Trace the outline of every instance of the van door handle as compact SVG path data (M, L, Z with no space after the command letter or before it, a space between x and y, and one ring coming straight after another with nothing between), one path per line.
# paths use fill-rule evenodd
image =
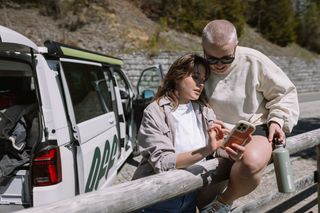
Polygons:
M108 121L111 125L112 124L115 122L115 119L113 118L109 118Z

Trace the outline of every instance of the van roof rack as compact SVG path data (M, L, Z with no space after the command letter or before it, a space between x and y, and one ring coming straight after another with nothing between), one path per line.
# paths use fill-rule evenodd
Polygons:
M124 61L119 58L114 57L101 54L83 49L79 48L77 48L50 40L46 40L44 44L48 49L48 54L49 56L58 57L62 57L80 59L85 59L91 61L98 62L115 65L120 65L120 66L124 64L123 62Z

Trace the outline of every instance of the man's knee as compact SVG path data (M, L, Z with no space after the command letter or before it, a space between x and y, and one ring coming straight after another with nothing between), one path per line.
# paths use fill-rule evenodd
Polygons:
M246 149L245 154L247 154L248 158L254 158L252 159L257 161L255 162L265 162L269 161L270 158L272 153L272 144L270 143L269 142L267 138L263 136L253 136L252 141L248 144L246 145Z
M242 160L238 162L240 164L241 170L245 176L246 175L251 176L259 172L266 166L266 162L261 160L256 154L252 153L248 154L250 155L245 155L242 159Z
M241 161L240 161L242 169L244 169L244 171L250 175L256 174L257 173L264 169L267 165L271 156L272 150L271 145L268 141L267 138L260 136L256 137L254 137L251 143L246 146L246 150L243 157Z

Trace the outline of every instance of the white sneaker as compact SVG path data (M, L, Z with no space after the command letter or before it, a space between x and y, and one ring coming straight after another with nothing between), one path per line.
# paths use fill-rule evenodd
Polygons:
M200 213L229 213L231 209L231 205L225 204L224 204L220 202L216 199L214 200L203 208L202 209Z

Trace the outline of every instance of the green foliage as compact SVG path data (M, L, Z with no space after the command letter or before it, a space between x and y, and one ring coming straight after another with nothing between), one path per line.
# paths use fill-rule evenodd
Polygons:
M201 35L202 30L207 23L212 20L217 19L225 19L229 20L234 23L237 28L239 36L241 34L243 26L245 22L244 13L244 9L245 9L241 0L230 0L226 1L220 0L177 0L173 1L167 0L146 0L144 1L140 1L137 3L140 7L146 14L150 18L157 21L165 19L168 27L187 32L193 34L197 35Z
M309 1L307 4L302 6L298 12L297 16L298 24L297 32L298 36L298 43L303 46L318 53L320 53L320 25L319 27L320 19L320 2L318 1Z
M170 28L200 36L203 28L210 21L216 19L226 19L232 22L236 26L239 38L243 32L244 26L247 23L258 30L265 38L274 43L283 46L297 42L298 44L316 52L320 53L320 0L227 0L229 1L220 0L126 0L135 4L151 19L159 23L160 27L147 45L156 48L157 45L164 42L160 34ZM2 7L18 4L24 7L36 6L40 8L40 14L50 16L56 19L60 19L59 25L71 31L75 31L83 27L88 23L101 21L97 13L104 10L113 10L109 5L111 0L31 0L27 1L23 0L0 0Z
M264 0L257 0L252 2L249 0L246 0L247 4L245 15L246 19L248 24L257 28L258 28L259 31L261 31L261 23L262 17L266 16L267 15L265 11L266 5L266 1ZM249 2L250 1L250 4Z
M236 26L238 35L240 37L242 33L244 26L245 22L245 18L244 14L246 9L246 5L243 1L239 0L231 0L225 1L221 0L220 3L220 5L222 5L221 9L217 15L218 16L213 16L213 19L218 19L216 18L222 19L226 19L233 23Z
M288 44L295 42L296 38L295 27L296 29L296 23L294 9L291 0L269 0L266 2L260 2L260 7L263 6L263 8L260 8L260 30L266 38L275 43L281 46L285 46Z

